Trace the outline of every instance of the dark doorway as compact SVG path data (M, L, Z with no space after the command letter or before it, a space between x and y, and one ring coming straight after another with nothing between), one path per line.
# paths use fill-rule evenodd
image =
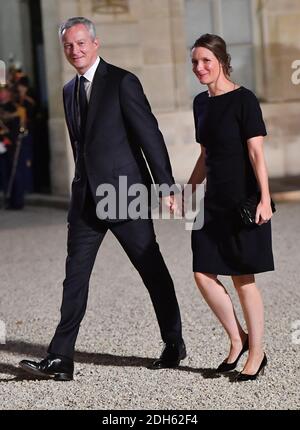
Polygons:
M31 40L33 64L33 87L37 102L37 109L34 128L33 149L33 170L34 192L41 193L51 193L50 168L50 155L49 144L48 121L48 103L45 65L44 44L43 35L41 7L40 0L26 0L29 8Z

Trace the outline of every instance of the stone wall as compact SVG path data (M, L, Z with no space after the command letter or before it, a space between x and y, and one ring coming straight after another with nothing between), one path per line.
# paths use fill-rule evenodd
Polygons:
M286 102L284 103L261 103L261 106L268 134L264 141L264 147L269 176L273 178L300 174L300 144L299 121L300 103L296 102ZM176 180L180 182L187 181L191 173L197 159L200 154L199 144L195 142L193 113L189 110L179 112L158 114L158 118L161 129L165 137Z
M261 72L262 78L262 87L260 90L261 96L268 102L278 102L294 100L300 101L300 84L297 88L292 82L291 77L293 71L292 64L294 60L300 60L300 0L273 0L271 1L259 0L256 4L261 27L261 48L263 52Z
M94 0L76 0L52 1L42 0L42 7L45 42L47 77L49 92L49 111L50 115L49 124L51 147L51 175L53 194L68 194L74 168L63 115L61 90L63 85L74 76L74 71L64 58L59 43L56 30L61 22L72 16L86 16L94 21L100 41L100 55L108 61L121 67L127 68L138 75L142 82L145 91L152 105L156 112L173 112L185 108L190 104L185 77L185 50L183 16L183 0L166 1L154 0L149 1L141 0L131 0L120 2L126 7L120 12L106 13L105 2Z
M185 180L193 167L199 150L195 144L193 118L190 99L188 93L186 71L185 0L120 0L121 10L109 10L108 2L100 0L42 0L43 20L45 37L50 111L51 163L53 194L67 194L74 168L63 117L61 87L74 75L74 71L63 57L56 31L60 23L68 17L79 15L87 16L95 22L101 44L100 54L108 61L132 71L139 76L165 136L174 168L175 177L179 180ZM269 133L265 146L270 176L280 176L292 174L300 174L300 128L299 124L300 100L300 87L291 83L291 65L294 60L300 59L299 43L300 2L296 0L252 0L254 20L257 94L264 102L262 106Z

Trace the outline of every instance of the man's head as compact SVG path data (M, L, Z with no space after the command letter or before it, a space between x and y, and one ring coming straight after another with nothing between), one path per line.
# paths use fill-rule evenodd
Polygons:
M97 38L94 24L89 20L83 17L75 17L69 19L62 24L59 29L59 36L63 46L65 55L70 64L76 69L79 74L84 74L93 64L96 60L98 55L99 42Z

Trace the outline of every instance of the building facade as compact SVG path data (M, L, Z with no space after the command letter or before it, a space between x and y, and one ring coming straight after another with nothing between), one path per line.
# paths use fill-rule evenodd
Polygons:
M59 195L68 195L74 167L63 114L62 87L75 73L64 58L57 32L60 23L71 16L86 16L95 22L101 46L100 55L107 61L136 73L141 80L166 140L177 181L186 181L200 151L195 143L193 117L191 108L193 97L203 89L191 72L190 48L197 37L206 32L219 34L225 39L232 57L233 80L253 90L261 100L268 131L265 147L270 176L275 177L300 174L300 72L300 5L300 0L50 0L40 0L43 42L39 59L44 62L45 95L48 104L51 159L51 173L52 193ZM0 58L7 62L12 51L23 64L28 73L32 73L32 41L28 35L30 16L30 0L12 0L8 2L1 0L2 6L0 40ZM15 20L11 26L4 16L8 13L14 14ZM9 37L9 32L14 33L13 38Z

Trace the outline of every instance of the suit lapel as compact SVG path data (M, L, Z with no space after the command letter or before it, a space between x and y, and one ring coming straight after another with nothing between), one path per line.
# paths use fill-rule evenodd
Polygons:
M91 93L88 108L86 127L85 134L85 141L88 142L88 137L92 128L93 123L95 119L99 114L104 107L102 101L102 97L106 82L107 68L107 64L102 58L96 70L93 80Z
M78 133L77 118L75 98L77 96L75 95L76 89L76 75L68 84L65 90L66 117L67 121L67 122L74 138L78 139Z

